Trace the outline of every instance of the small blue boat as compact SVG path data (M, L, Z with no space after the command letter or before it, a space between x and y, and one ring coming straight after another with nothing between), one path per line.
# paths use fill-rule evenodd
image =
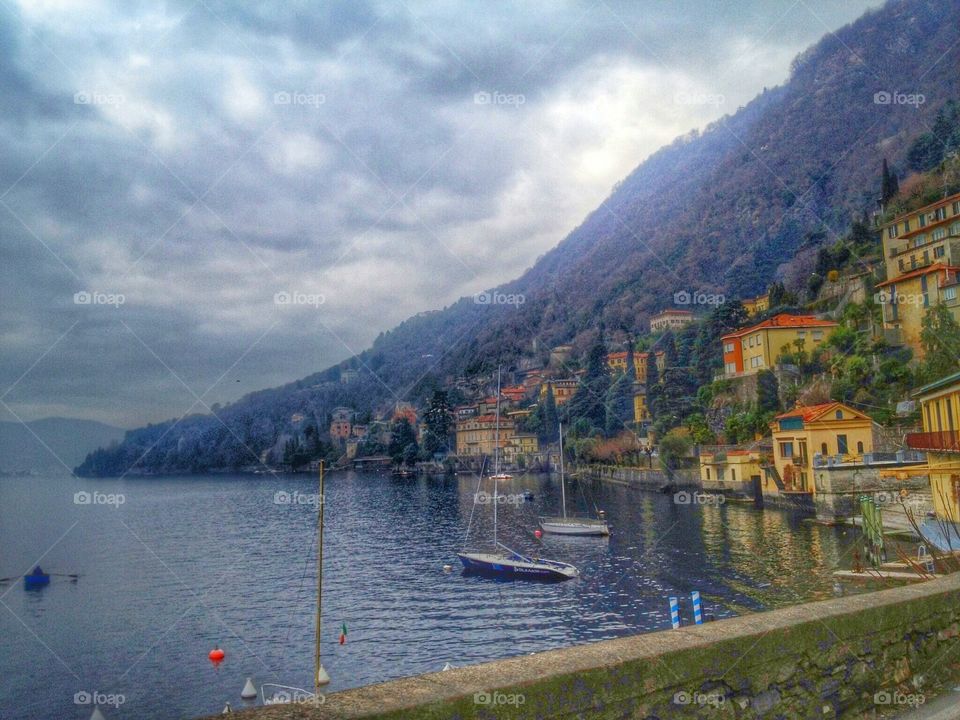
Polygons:
M572 565L558 561L539 558L531 558L505 548L505 553L463 552L458 554L466 573L513 579L559 581L576 578L579 574L577 568Z
M24 575L24 589L36 589L50 584L50 575L44 572L38 564L29 574Z

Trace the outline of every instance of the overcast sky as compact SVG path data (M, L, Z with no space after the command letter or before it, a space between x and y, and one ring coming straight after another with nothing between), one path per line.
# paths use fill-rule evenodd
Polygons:
M201 396L208 405L305 376L366 348L376 336L409 316L514 278L566 235L645 157L677 136L737 109L763 89L785 81L791 57L829 31L853 20L877 0L801 0L523 3L385 2L97 2L93 0L23 0L0 3L0 237L2 241L0 324L1 419L63 416L96 419L128 427L181 415Z

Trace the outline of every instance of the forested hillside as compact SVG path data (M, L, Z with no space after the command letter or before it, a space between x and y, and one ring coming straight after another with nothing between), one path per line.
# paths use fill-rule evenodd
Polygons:
M120 474L133 465L146 470L185 471L250 464L306 421L322 425L331 408L345 403L362 412L396 400L419 401L441 381L474 369L545 352L553 344L565 342L582 351L589 333L600 324L632 332L644 329L651 312L672 306L675 292L721 292L732 298L761 293L798 250L837 241L858 217L877 208L883 159L898 175L929 162L916 147L916 138L933 132L937 113L960 94L960 47L955 40L960 21L960 0L897 0L826 37L795 59L789 81L756 97L751 103L700 132L687 134L651 156L615 188L608 199L562 242L516 280L498 290L523 295L523 304L480 304L468 297L441 311L418 315L378 338L371 349L348 362L360 372L357 380L342 386L337 367L280 388L255 393L211 416L196 416L129 432L121 447L96 453L78 470L84 474Z

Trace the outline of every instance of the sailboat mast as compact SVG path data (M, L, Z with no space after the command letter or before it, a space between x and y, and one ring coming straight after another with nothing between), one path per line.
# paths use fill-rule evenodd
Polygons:
M559 426L560 466L561 494L562 498L562 510L563 518L566 519L565 491L564 468L563 443L562 424L560 421Z
M500 398L501 376L501 367L498 366L497 394L496 399L496 414L495 437L495 470L493 482L493 511L494 543L494 550L496 550L497 544L497 516L498 494L497 484L499 481L499 454L500 444L499 440L500 420Z
M325 504L324 499L325 464L322 459L319 464L318 531L317 581L316 623L315 634L315 688L318 694L320 686L329 682L329 678L322 666L321 659L321 617L322 595L323 553L324 509Z

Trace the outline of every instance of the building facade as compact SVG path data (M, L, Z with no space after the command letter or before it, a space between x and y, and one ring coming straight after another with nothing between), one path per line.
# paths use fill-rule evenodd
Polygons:
M909 448L926 452L930 486L934 510L939 519L960 523L960 373L955 373L916 390L914 396L920 401L923 432L908 433L906 439Z
M777 416L771 424L774 467L787 491L814 494L816 490L814 480L814 456L825 457L834 456L846 463L862 461L864 453L873 453L873 420L868 416L842 403L832 402L813 406L801 406ZM769 489L765 483L764 492Z
M723 376L730 377L754 374L766 369L773 369L783 353L796 351L796 342L802 341L804 350L809 352L824 342L831 331L839 324L835 322L821 319L811 315L791 315L782 313L758 324L722 336L724 367Z
M570 400L576 392L579 385L579 380L575 379L558 379L545 381L541 386L540 396L541 400L545 400L549 391L552 390L554 396L555 404L559 406L564 404Z
M687 310L673 309L668 309L662 311L651 317L649 325L651 333L661 332L667 330L676 331L693 322L695 319L693 312Z
M741 299L741 303L747 313L751 317L769 310L769 294L765 294L754 298Z
M761 452L757 449L734 448L726 450L712 451L701 451L699 460L700 464L700 477L704 488L722 488L725 483L745 483L755 481L759 482L764 475L761 465Z
M456 442L457 454L461 456L492 456L497 446L497 418L493 413L469 418L456 422ZM501 418L499 428L499 448L505 448L515 433L515 423L507 418Z

